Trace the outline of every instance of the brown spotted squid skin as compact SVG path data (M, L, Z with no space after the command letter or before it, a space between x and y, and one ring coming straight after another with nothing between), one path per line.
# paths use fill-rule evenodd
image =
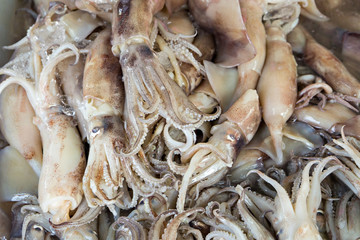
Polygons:
M153 52L150 45L149 38L151 23L154 14L164 6L164 1L154 0L149 1L133 0L132 1L120 0L117 4L113 11L112 36L112 50L115 56L119 56L120 64L122 68L124 85L126 94L124 119L126 130L129 136L129 144L126 154L130 155L139 151L141 145L144 140L148 130L148 126L160 115L177 128L182 129L188 129L192 130L199 126L205 121L212 120L219 116L219 111L213 114L205 114L196 108L188 99L183 91L169 76Z

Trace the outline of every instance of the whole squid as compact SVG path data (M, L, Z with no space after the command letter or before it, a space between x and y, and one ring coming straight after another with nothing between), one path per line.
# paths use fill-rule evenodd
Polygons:
M287 43L285 36L280 27L274 26L267 26L267 48L265 64L257 87L258 93L259 91L260 102L263 109L263 118L270 132L277 157L275 160L277 164L283 164L284 162L282 150L283 149L282 134L283 127L294 111L297 93L296 76L296 63L291 48L290 44Z

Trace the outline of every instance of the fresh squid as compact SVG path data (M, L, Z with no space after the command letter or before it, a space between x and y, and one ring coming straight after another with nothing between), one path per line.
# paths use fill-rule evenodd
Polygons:
M0 142L0 207L8 215L12 203L11 233L8 218L0 211L0 234L12 239L200 239L210 240L227 239L352 239L358 235L356 216L360 211L360 146L358 85L331 53L315 44L301 26L294 29L301 14L316 21L321 27L309 24L310 20L304 18L300 20L312 35L336 36L320 43L339 54L343 45L342 57L356 62L358 33L345 33L326 19L335 17L323 11L323 0L61 0L56 2L33 0L39 13L36 23L29 29L26 37L6 49L16 50L12 59L1 68L0 97L1 130L6 139ZM343 16L350 0L327 0L331 9L338 7ZM40 181L28 163L41 167ZM36 152L36 163L29 152ZM313 34L313 29L322 29L319 33Z
M218 117L219 112L212 114L205 114L198 110L187 98L185 94L181 89L169 76L152 51L150 40L151 22L153 15L163 7L164 1L155 0L147 1L134 0L130 1L118 1L113 12L112 35L112 50L115 56L119 56L122 69L126 95L124 119L126 123L125 127L126 131L129 135L129 146L127 150L122 152L130 155L138 152L144 140L148 130L147 126L156 120L158 114L164 117L173 125L177 128L191 130L199 126L205 121L209 121Z
M80 133L83 140L87 138L87 128L88 130L87 122L84 117L84 111L85 107L83 103L83 78L85 62L85 56L80 56L79 61L75 64L75 57L69 58L58 64L57 69L60 78L66 80L61 82L63 93L64 91L64 101L69 106L65 106L64 110L67 114L72 115L75 119Z
M338 58L335 57L331 52L315 41L315 39L303 28L301 28L306 38L306 43L304 51L304 59L307 64L320 75L321 75L326 82L337 92L350 96L360 98L360 84L357 79L348 72L348 71Z
M32 123L35 116L34 111L27 97L26 92L21 86L12 85L9 86L1 93L0 100L1 128L2 133L9 144L20 152L22 156L26 159L38 176L40 174L42 163L42 146L40 134L38 128Z
M66 221L70 218L70 211L75 209L80 203L82 199L82 194L81 181L85 166L85 156L83 146L77 129L72 123L71 117L67 116L61 111L62 107L59 97L60 93L58 84L56 81L56 65L60 62L68 58L79 54L77 49L70 44L65 45L57 49L49 56L48 61L40 62L41 57L39 52L36 52L33 59L36 70L35 77L35 87L32 82L23 76L13 75L8 72L9 77L0 85L0 93L8 86L12 84L17 84L23 87L35 112L36 116L34 121L39 130L42 139L43 153L43 163L40 176L39 185L39 201L42 211L52 213L52 223L60 223ZM44 18L48 21L39 21L35 27L37 29L53 24L49 18ZM60 14L64 8L60 5L55 5L49 14ZM36 42L32 42L33 48L39 50ZM68 47L72 51L66 51Z
M111 33L110 29L104 29L97 37L93 43L85 64L83 83L83 103L85 106L84 113L88 128L88 139L90 146L88 162L83 179L83 187L86 198L90 207L107 205L108 206L114 205L126 208L130 206L124 206L117 201L125 195L123 184L124 177L129 187L134 191L135 201L138 194L143 195L147 195L157 191L164 191L166 188L170 174L165 174L163 178L156 178L148 169L148 164L146 156L141 153L128 156L124 156L120 153L126 146L126 137L122 120L124 108L124 87L121 81L121 72L120 65L117 58L112 55L110 41Z
M316 3L320 12L326 15L332 22L341 27L352 32L360 33L360 27L358 23L360 19L360 15L359 12L360 6L357 1L343 0L316 0Z
M262 22L262 17L264 13L265 9L265 2L262 0L250 1L244 0L240 1L241 6L242 14L245 20L245 25L250 39L256 51L256 56L251 60L241 64L238 67L239 78L238 79L238 86L232 98L232 102L235 102L246 90L251 89L255 89L263 67L265 59L266 53L266 34L264 26Z
M183 175L177 203L177 208L180 213L184 211L186 196L189 185L192 185L192 187L190 195L196 196L200 190L217 182L226 174L228 167L231 167L240 149L250 141L254 135L260 122L260 115L258 95L255 90L248 90L244 95L235 102L227 112L223 114L218 124L212 127L211 132L212 135L207 143L198 143L181 155L181 163L190 163L186 166L180 166L174 163L172 159L175 151L170 152L168 159L169 166L175 173Z
M346 33L344 37L343 36L342 49L342 59L344 64L349 71L353 74L355 78L360 79L360 69L358 69L358 66L360 62L360 34L350 33Z
M255 57L256 51L250 40L244 23L239 1L237 0L220 1L212 0L208 1L196 0L189 0L189 8L197 23L206 30L208 30L213 33L215 37L217 54L215 62L224 67L233 67L246 62Z
M333 125L331 129L331 131L338 133L341 133L341 130L343 130L345 135L348 136L354 137L360 140L360 116L358 115L355 116L342 122L339 122Z
M327 21L330 19L322 13L320 11L316 5L316 1L314 0L308 0L301 3L299 4L302 6L301 13L303 15L306 17L315 21Z
M93 42L85 64L83 82L82 80L83 100L84 108L83 113L87 128L87 138L90 145L88 161L83 180L83 189L89 206L94 207L97 205L112 204L119 196L123 178L121 170L119 157L117 156L116 151L120 151L124 146L121 117L123 112L124 97L124 90L121 81L121 72L119 63L117 58L112 55L110 43L111 32L108 28L99 33L99 34ZM71 79L64 79L67 81L74 81Z
M165 5L167 9L170 14L174 12L180 8L182 6L187 3L187 0L165 0Z
M360 237L360 223L358 217L360 213L360 201L358 197L354 196L353 192L349 191L341 198L336 209L335 222L337 236L341 239L351 239Z
M259 91L260 102L263 109L263 118L270 131L276 155L276 163L280 165L284 163L283 155L282 151L283 147L282 136L282 130L286 122L290 117L294 111L297 93L296 78L296 63L291 50L291 46L287 43L283 32L280 27L274 26L267 26L267 50L265 64L257 87L258 93Z
M320 183L324 178L341 167L342 166L335 166L324 170L325 165L333 159L325 159L321 161L312 161L307 164L303 170L301 176L301 185L293 187L293 195L295 195L295 201L292 203L285 189L277 182L259 171L251 171L255 172L268 183L275 188L277 195L273 201L266 201L265 198L247 189L246 194L262 212L267 212L265 216L268 218L273 227L276 231L276 234L279 239L318 239L318 240L322 239L317 229L316 222L316 213L321 201ZM309 173L311 168L314 164L318 164L315 168L311 178Z
M333 139L333 143L342 148L342 149L337 148L333 146L333 145L329 143L325 145L325 148L331 153L336 155L340 160L347 168L340 169L334 173L341 181L345 184L358 196L360 196L360 148L359 143L356 139L352 139L352 137L346 137L344 134L343 128L341 131L341 138L337 139ZM330 157L335 158L335 155Z
M326 130L331 130L334 125L343 122L347 121L355 117L356 113L348 108L338 103L327 103L324 108L320 112L318 106L314 105L310 105L306 107L295 110L294 115L297 120L304 122L314 127L319 128Z
M38 184L39 179L38 176L30 166L25 158L14 148L10 146L8 146L0 150L0 202L7 201L11 201L12 197L19 192L23 192L31 194L37 194Z

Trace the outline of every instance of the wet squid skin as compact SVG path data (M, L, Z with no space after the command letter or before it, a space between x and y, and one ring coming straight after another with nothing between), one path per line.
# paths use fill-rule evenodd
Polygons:
M297 94L296 75L297 77L296 64L291 48L290 44L287 43L283 32L280 27L274 26L267 26L267 50L265 64L261 74L257 88L258 92L259 92L260 102L263 109L263 118L269 129L277 156L276 160L277 164L283 164L284 162L282 150L283 146L282 137L282 130L284 125L294 111Z
M44 149L43 156L43 164L39 182L39 203L44 212L48 212L53 213L52 222L56 223L60 223L69 219L69 211L75 209L81 201L82 197L81 181L85 166L85 154L79 133L72 123L72 118L58 113L53 114L49 114L49 118L45 121L40 120L36 123L40 130Z
M339 130L339 125L344 126L340 123L344 123L357 116L355 112L340 104L336 103L327 103L324 108L320 112L318 106L312 105L307 106L303 108L295 110L294 115L298 121L305 122L314 127L323 129L327 131L332 132L337 124L337 130Z
M225 67L232 67L246 62L255 57L256 51L248 36L244 22L242 17L240 5L238 0L219 1L215 0L206 1L198 0L189 0L188 2L190 10L196 21L200 26L214 34L217 47L217 56L215 62Z
M339 59L334 56L331 52L315 41L315 39L302 27L300 27L306 38L306 43L304 51L304 59L307 64L320 75L321 75L328 84L336 91L343 94L355 97L360 97L360 84L354 76L352 76Z
M28 98L27 93L21 86L13 85L8 87L1 93L0 100L0 118L1 132L10 145L18 150L21 155L25 158L39 177L42 163L42 144L39 130L33 123L33 118L36 116L32 105ZM13 55L13 62L25 55L28 54L29 48L28 43L26 45L18 48Z
M14 85L8 87L1 93L0 100L1 130L2 133L9 144L18 150L25 159L26 159L37 175L40 175L42 160L42 144L39 130L33 123L33 119L35 115L34 111L27 97L26 92L22 87Z
M83 180L83 187L85 196L88 202L89 206L93 207L114 204L115 200L121 195L122 175L119 158L116 153L115 149L124 147L124 142L121 117L123 112L124 96L124 89L121 80L121 72L117 58L112 55L110 41L111 33L110 29L105 29L97 36L92 45L85 63L84 76L82 83L83 95L83 104L85 105L84 118L87 123L87 138L90 145L88 161Z
M262 22L262 17L264 13L265 9L265 1L261 0L250 1L244 0L240 1L242 14L245 20L245 25L250 39L256 51L256 54L254 58L246 62L241 64L237 67L239 76L238 85L232 98L232 102L236 101L239 97L249 89L255 89L257 85L265 60L266 52L266 35L265 28Z
M187 98L185 94L182 90L169 76L152 51L149 40L151 22L153 15L163 7L165 1L147 1L133 0L131 1L119 1L115 7L113 12L112 35L112 50L115 56L119 56L121 66L123 73L123 79L126 93L125 110L124 118L126 123L125 128L129 136L129 144L128 151L123 151L129 155L138 152L140 147L143 142L148 130L147 126L156 120L158 114L162 116L177 128L184 129L193 129L201 124L205 121L211 120L217 117L220 113L210 114L205 114L198 110Z
M320 11L328 17L329 17L332 22L341 27L352 32L360 33L360 27L358 23L360 19L360 15L358 11L359 6L357 1L349 1L345 0L341 1L337 0L317 0L316 2Z

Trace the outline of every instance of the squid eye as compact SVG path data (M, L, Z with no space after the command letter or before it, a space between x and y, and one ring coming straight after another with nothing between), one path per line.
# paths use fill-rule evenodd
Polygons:
M43 231L43 227L39 225L35 225L34 224L33 229L38 232L42 232Z
M101 133L101 131L102 127L94 127L91 131L91 137L93 138L97 136L97 135Z
M98 127L94 127L92 130L93 135L94 134L97 134L100 130L100 128Z

